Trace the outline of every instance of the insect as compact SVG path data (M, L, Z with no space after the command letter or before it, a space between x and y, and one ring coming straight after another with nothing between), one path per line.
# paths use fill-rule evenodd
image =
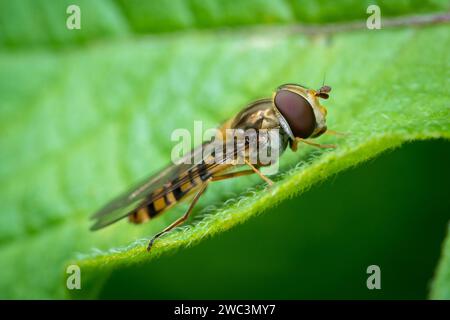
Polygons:
M260 172L259 168L265 165L259 161L253 163L249 161L250 154L244 152L250 147L247 140L234 152L225 154L221 161L208 161L204 159L199 163L186 162L170 165L160 172L148 178L130 190L110 202L92 216L95 222L91 230L100 229L128 216L129 221L137 224L145 222L163 213L181 201L193 197L187 210L183 215L152 238L146 250L150 251L156 239L186 221L201 196L211 182L252 174L257 174L270 185L274 184L271 180ZM273 93L272 97L255 101L242 110L238 114L221 125L218 131L254 129L257 134L266 130L277 129L280 143L279 156L289 147L296 152L299 142L323 148L334 147L333 145L323 145L312 142L306 139L318 137L327 131L326 121L327 109L320 104L319 98L327 99L331 90L330 86L323 86L317 90L310 89L301 85L293 84L283 84ZM192 158L213 142L206 142L199 148L194 149L188 156ZM232 162L238 151L244 151L243 163ZM245 170L234 170L244 166L249 167ZM265 143L271 144L266 138ZM227 145L231 141L225 141Z

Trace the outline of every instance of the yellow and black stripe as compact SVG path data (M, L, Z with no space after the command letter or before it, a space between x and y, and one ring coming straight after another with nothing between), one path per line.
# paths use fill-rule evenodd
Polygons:
M180 201L196 188L212 176L211 172L208 170L208 166L204 163L202 163L197 165L190 170L181 174L181 175L161 188L155 191L149 196L150 202L145 201L143 206L140 207L129 215L129 221L138 224L143 223L162 213Z

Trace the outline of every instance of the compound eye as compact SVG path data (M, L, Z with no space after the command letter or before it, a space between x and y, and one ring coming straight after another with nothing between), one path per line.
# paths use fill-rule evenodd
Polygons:
M287 121L295 137L302 138L307 138L312 134L316 126L316 119L311 105L305 98L298 94L288 90L281 90L276 93L274 101L276 107Z

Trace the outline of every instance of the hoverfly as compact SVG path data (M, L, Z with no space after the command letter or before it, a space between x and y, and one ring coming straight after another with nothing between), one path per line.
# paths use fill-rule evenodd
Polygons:
M193 195L192 201L183 216L152 237L146 250L150 251L155 240L187 220L195 205L208 186L212 182L252 174L257 174L271 186L273 182L260 172L259 168L265 164L258 163L250 163L248 154L245 154L243 163L219 161L221 162L202 161L196 164L188 163L173 164L155 175L148 178L127 192L121 195L109 203L91 217L96 220L90 230L98 230L128 216L129 221L137 224L145 222L165 212L179 202ZM317 144L305 139L318 137L327 131L326 120L327 110L319 103L319 98L327 99L331 90L330 86L323 86L316 91L297 84L286 84L277 88L271 98L258 100L250 104L235 116L220 126L218 131L245 129L254 129L258 133L264 130L277 129L281 143L279 155L289 146L293 151L297 150L298 142L326 148L335 146ZM248 140L239 149L245 151L248 147ZM247 170L234 171L234 168L248 166ZM198 147L188 156L192 157L199 151ZM199 147L208 146L208 142ZM230 157L228 153L224 158ZM231 156L236 156L236 151Z

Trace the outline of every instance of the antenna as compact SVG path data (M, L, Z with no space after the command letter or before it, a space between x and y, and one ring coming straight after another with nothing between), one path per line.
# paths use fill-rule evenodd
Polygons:
M315 95L323 99L327 99L329 98L329 94L327 94L331 91L331 87L326 85L325 86L326 73L324 73L324 75L322 85L321 87Z

